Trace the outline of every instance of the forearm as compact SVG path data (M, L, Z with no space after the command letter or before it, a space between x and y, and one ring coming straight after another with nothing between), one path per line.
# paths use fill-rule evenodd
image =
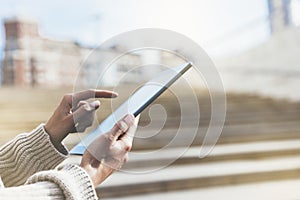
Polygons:
M36 129L29 133L24 133L19 135L14 139L0 148L0 175L6 187L12 186L16 186L24 184L28 177L37 172L40 171L52 169L54 168L66 158L68 153L66 149L61 149L60 152L55 148L51 142L49 135L45 131L42 124L36 128Z

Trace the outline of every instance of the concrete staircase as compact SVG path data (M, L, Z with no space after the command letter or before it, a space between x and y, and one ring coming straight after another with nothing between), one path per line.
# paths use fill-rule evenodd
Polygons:
M199 131L190 148L185 148L186 136L182 133L171 147L164 149L153 155L140 156L160 149L174 138L180 119L180 112L178 108L178 104L170 94L166 93L155 102L164 106L168 115L164 128L159 134L149 137L153 134L153 130L145 128L138 130L138 136L148 136L144 139L140 137L135 139L133 150L128 163L123 167L123 171L115 173L104 183L97 188L98 195L105 199L228 199L300 199L300 166L299 162L300 148L300 103L274 99L252 95L240 94L227 94L227 113L225 125L221 136L216 146L209 156L203 159L198 157L204 134L209 122L211 105L209 95L204 91L197 91L199 101L200 113ZM26 130L30 130L36 126L42 121L46 121L58 103L64 91L26 90L22 89L1 88L1 94L6 97L0 99L1 115L1 131L0 138L2 144L21 132ZM109 107L111 102L107 100L101 100L102 106L98 120L102 119L110 112ZM70 147L78 142L78 133L69 136L65 142ZM141 117L140 125L144 126L150 123L150 119L146 110ZM161 116L153 115L151 121L154 126L161 123ZM182 104L192 110L188 96L184 96ZM80 157L72 157L68 162L79 162ZM194 116L185 116L184 118L188 124ZM160 170L150 171L163 166L168 166ZM185 127L185 133L188 134L190 127ZM177 156L184 152L180 158ZM132 172L145 172L136 174Z
M181 190L206 188L219 186L257 182L300 178L300 140L294 141L289 140L280 142L261 142L229 145L229 144L217 146L208 158L202 160L198 158L198 149L191 149L181 158L174 162L171 166L152 172L139 174L118 172L111 177L97 190L103 198L114 197L122 197L153 193L162 193ZM138 161L133 158L131 163L129 162L125 169L130 166L131 169L135 167L144 167L145 169L153 167L161 159L170 159L170 157L164 158L166 154L160 158L146 161ZM170 156L172 151L169 150ZM142 162L142 164L137 163Z
M210 191L214 192L213 188L229 187L233 190L246 184L264 184L271 181L280 186L280 181L300 181L300 103L249 95L233 94L228 95L227 116L223 131L218 143L207 158L200 159L199 154L204 134L209 122L211 105L208 96L202 94L199 98L201 114L199 126L199 131L190 148L184 147L186 135L179 135L176 143L167 148L161 149L175 136L179 114L165 95L156 102L167 107L168 119L162 131L158 134L145 139L141 138L135 139L133 149L129 161L122 169L111 176L101 185L97 189L98 194L104 199L156 199L160 198L173 199L177 195L179 200L186 196L190 199L199 199L196 195ZM150 120L145 111L141 118L141 125L148 124ZM144 136L151 135L151 130L144 129L142 132L138 132L138 136ZM159 117L151 119L151 123L159 123ZM160 153L150 155L158 149ZM233 194L222 199L235 197ZM189 133L189 126L184 132ZM73 158L76 163L79 158ZM189 104L188 98L184 103Z

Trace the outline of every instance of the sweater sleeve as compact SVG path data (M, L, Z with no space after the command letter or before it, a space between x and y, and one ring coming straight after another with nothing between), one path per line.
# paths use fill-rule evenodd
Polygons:
M17 136L17 137L0 148L0 175L6 187L14 186L18 186L24 184L27 179L36 172L46 170L53 169L67 157L68 151L63 146L58 151L53 145L48 134L45 132L43 124L42 124L30 133L24 133Z
M20 186L16 187L12 187L0 189L0 196L2 200L20 200L18 199L27 200L38 200L42 199L53 200L61 200L65 199L64 193L63 192L55 183L44 181L45 182L40 182L33 184Z
M25 185L14 187L4 188L0 189L0 195L1 199L6 200L38 200L42 199L55 200L97 200L98 198L96 193L93 187L92 182L87 173L81 167L74 165L67 165L57 170L52 170L39 172L30 177L27 181Z
M34 185L42 182L55 183L59 189L63 192L64 198L62 199L73 200L94 200L98 199L91 180L88 174L81 167L74 165L69 164L62 167L58 170L54 170L39 172L29 178L26 184L32 184Z

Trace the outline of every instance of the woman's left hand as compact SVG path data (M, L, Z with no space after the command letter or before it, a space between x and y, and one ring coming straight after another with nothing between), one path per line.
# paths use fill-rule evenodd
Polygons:
M134 137L137 127L139 119L139 115L136 118L132 115L128 114L116 123L110 131L101 135L90 144L87 148L83 155L82 160L80 165L89 175L95 187L101 183L116 170L121 168L124 163L128 161L128 153L131 149Z

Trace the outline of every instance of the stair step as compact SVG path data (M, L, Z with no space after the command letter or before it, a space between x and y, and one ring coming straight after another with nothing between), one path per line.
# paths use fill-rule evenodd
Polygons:
M223 200L251 200L255 199L264 200L269 199L276 200L280 200L284 199L287 200L291 200L300 199L300 192L299 188L300 182L300 178L295 180L275 181L270 181L259 183L255 183L235 185L213 187L209 188L195 189L180 191L174 191L166 193L160 193L146 194L131 196L127 196L115 198L101 198L107 200L119 199L126 200L141 200L139 199L148 200L153 200L162 199L166 200L183 199L197 200L201 199L218 200L222 199Z
M292 122L270 123L242 124L236 125L225 125L219 138L219 142L223 143L230 142L244 142L264 140L285 139L300 138L300 125L298 121L290 121ZM163 129L157 134L154 136L152 136L155 130L137 130L137 138L135 138L133 148L135 150L158 149L162 148L168 144L174 147L186 146L189 142L191 136L187 137L187 134L193 134L194 129L187 127L182 128L185 134L177 134L178 129L173 128ZM204 137L206 133L206 127L199 128L195 137L193 141L193 145L201 145ZM173 144L169 144L171 140Z
M300 123L297 121L287 121L289 122L271 123L261 123L247 124L225 125L219 138L218 143L235 143L256 141L277 140L296 139L300 139ZM195 131L187 126L183 128L185 134L178 135L177 133L178 129L174 128L164 128L157 134L152 137L153 133L158 130L152 130L145 128L138 128L137 135L134 141L133 150L159 149L163 147L171 141L172 141L171 147L179 147L186 146L187 142L188 144L191 138L185 135ZM72 147L79 142L82 137L84 137L84 134L72 134L64 141L68 148ZM200 127L197 132L192 144L198 146L202 144L207 128L208 127ZM174 138L176 134L176 139Z
M300 139L296 139L292 140L270 141L250 142L246 143L226 144L217 144L212 150L207 157L199 159L200 151L201 147L195 147L183 148L181 147L164 149L153 153L154 152L150 150L134 151L129 152L129 161L124 165L122 169L149 168L159 166L164 162L170 163L170 161L174 161L173 165L188 164L192 164L213 162L239 160L254 160L273 157L283 157L296 155L300 155ZM81 161L81 156L71 155L66 162L71 163L77 164Z
M201 159L199 158L200 152L201 147L179 148L171 148L162 150L155 152L147 150L139 151L132 151L129 156L130 157L129 162L124 165L122 169L128 169L152 167L154 168L160 166L172 164L173 165L193 164L209 162L214 162L234 160L239 160L260 159L274 157L280 157L296 155L300 155L300 139L295 140L274 141L252 142L247 143L227 144L222 144L216 145L207 157Z

